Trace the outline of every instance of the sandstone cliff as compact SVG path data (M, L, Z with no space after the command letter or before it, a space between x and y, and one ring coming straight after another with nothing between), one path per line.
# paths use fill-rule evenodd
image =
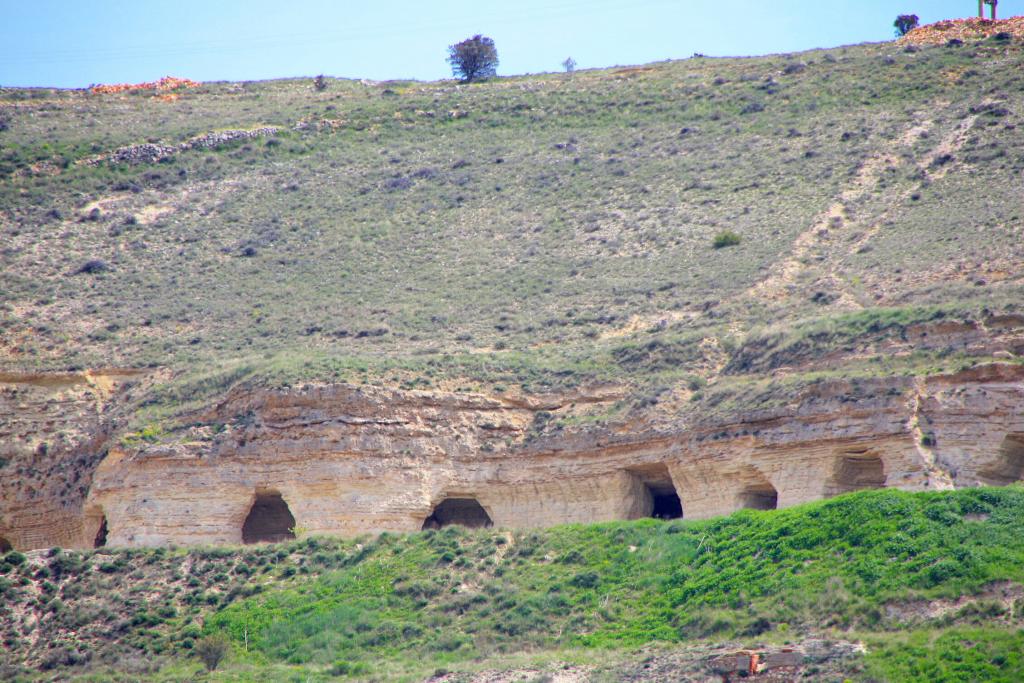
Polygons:
M253 510L281 504L288 531L345 535L420 529L443 500L477 501L495 526L526 527L679 514L665 505L680 505L685 518L703 518L742 509L783 507L864 488L887 486L916 490L1013 483L1024 474L1024 366L993 363L949 375L825 381L802 390L790 403L725 420L651 420L615 428L537 431L536 416L542 411L556 416L578 403L615 401L615 391L531 398L400 390L337 384L275 390L239 387L164 443L127 447L111 440L111 402L125 395L116 388L128 374L5 377L6 448L0 536L15 547L192 544L242 542L244 524L276 524L251 518ZM30 436L42 429L63 436L43 448Z
M128 404L132 386L142 373L130 370L107 370L91 372L0 374L0 544L29 549L52 546L91 547L93 539L83 537L83 503L88 493L96 466L108 452L117 412Z

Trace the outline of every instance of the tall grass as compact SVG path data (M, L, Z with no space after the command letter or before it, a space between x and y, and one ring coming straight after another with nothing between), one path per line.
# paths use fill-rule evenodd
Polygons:
M747 511L707 522L636 522L562 527L538 532L516 532L509 547L496 532L471 532L454 528L399 537L385 536L361 547L341 545L329 561L337 567L312 581L235 603L207 620L207 631L225 631L238 641L246 633L251 647L273 661L325 664L338 657L353 661L412 658L448 662L525 649L633 647L648 643L755 637L778 632L798 633L827 627L896 632L906 624L885 614L884 606L894 601L968 595L995 580L1024 580L1024 490L1014 487L914 495L892 490L860 493L771 513Z

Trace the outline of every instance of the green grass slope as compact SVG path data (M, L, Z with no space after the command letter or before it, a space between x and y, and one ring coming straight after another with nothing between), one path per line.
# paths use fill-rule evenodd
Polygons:
M847 664L842 676L855 680L1018 680L1024 669L1019 653L1024 605L1024 490L1013 487L913 494L890 490L865 492L775 512L747 511L705 522L639 521L516 532L454 529L352 540L309 538L283 545L211 550L112 550L97 554L58 553L31 563L3 562L3 629L10 675L16 659L29 652L42 669L114 679L121 663L151 657L150 677L172 679L190 668L190 653L204 634L225 634L234 645L220 680L325 680L347 671L365 680L418 680L438 669L467 670L527 655L537 661L585 662L610 676L642 646L693 647L711 643L757 646L800 642L810 636L865 642L867 656ZM25 630L26 613L39 614L39 623Z
M962 318L1021 308L1024 208L1012 191L1024 166L1021 138L1024 55L1018 42L989 40L958 47L910 51L890 43L748 59L692 59L632 68L498 79L480 84L333 81L320 93L306 80L203 84L170 103L142 95L95 95L80 91L0 90L1 365L9 370L109 366L168 366L175 378L156 399L170 405L249 377L274 383L342 379L408 386L541 387L611 380L645 391L706 380L721 363L703 362L708 346L727 363L745 339L775 325L800 330L833 326L836 317L883 308L911 320L927 315ZM83 162L131 144L176 145L214 130L280 126L279 134L184 151L154 163ZM973 363L973 359L908 359L910 366ZM714 248L724 234L735 234L740 243ZM850 373L895 372L851 366ZM758 294L766 282L779 296Z

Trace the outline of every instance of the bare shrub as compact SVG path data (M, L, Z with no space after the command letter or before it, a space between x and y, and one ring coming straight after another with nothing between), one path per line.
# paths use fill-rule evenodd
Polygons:
M208 671L212 671L216 669L230 650L230 642L223 634L213 634L203 638L196 642L194 649L195 654L203 663Z

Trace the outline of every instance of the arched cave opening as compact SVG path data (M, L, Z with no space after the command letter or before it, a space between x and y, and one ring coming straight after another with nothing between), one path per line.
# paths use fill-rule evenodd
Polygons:
M667 466L663 463L652 463L629 468L628 472L643 484L650 500L650 507L641 511L641 516L659 519L677 519L683 517L683 509L681 500L676 490L670 473Z
M740 495L740 507L744 509L765 510L772 510L777 509L778 503L778 494L775 488L769 482L762 482L749 485L743 489Z
M93 542L93 547L97 548L103 547L107 544L108 526L106 515L102 515L99 527Z
M994 486L1003 486L1017 482L1024 478L1024 433L1011 433L1006 436L1002 442L998 451L996 459L978 470L979 484Z
M13 547L9 540L3 537L0 537L0 553L5 553L11 551Z
M829 493L835 495L866 489L881 488L885 485L886 477L883 459L878 454L866 449L861 450L850 450L839 454L836 460Z
M296 522L287 504L279 492L273 491L257 492L242 528L242 537L243 543L250 544L264 542L274 543L294 539Z
M484 528L493 526L493 522L487 512L477 500L472 498L447 498L437 505L423 523L422 529L437 529L452 525L459 525L470 528Z

